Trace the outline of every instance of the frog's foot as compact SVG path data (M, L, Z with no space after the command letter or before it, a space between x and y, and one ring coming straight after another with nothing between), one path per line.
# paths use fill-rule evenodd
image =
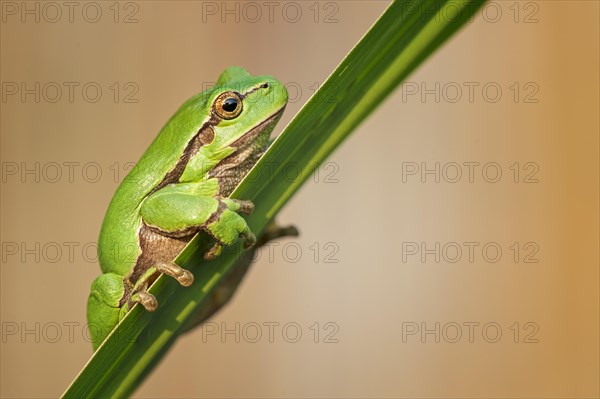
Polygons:
M248 200L240 200L236 199L219 197L219 201L226 206L229 210L242 213L246 215L251 215L255 208L255 206L252 201Z
M298 229L293 225L289 225L284 227L278 226L273 220L267 226L258 240L256 244L259 248L260 247L273 240L284 237L298 237L299 233Z
M218 241L204 254L204 260L212 260L221 254L224 244ZM252 233L248 231L248 232L240 234L240 236L244 241L244 249L247 249L255 245L256 241L256 236Z
M161 262L156 265L156 271L163 273L175 279L184 287L188 287L192 284L194 280L194 276L191 272L187 270L182 268L176 264L171 262L172 263Z
M244 218L237 213L238 212L249 214L254 210L254 206L252 202L227 198L220 199L221 205L218 212L211 217L212 221L206 224L203 229L217 241L204 255L204 259L209 260L214 259L222 252L222 248L226 245L232 245L239 237L245 241L244 248L251 248L256 242L256 237L251 231Z
M137 303L141 304L148 311L153 312L158 307L158 303L155 297L148 292L148 288L151 283L156 277L156 273L163 273L177 280L183 287L188 287L194 282L194 277L192 273L172 262L159 262L154 266L149 268L137 281L133 287L130 302L134 304Z
M150 312L154 312L158 306L158 302L154 296L146 291L140 291L131 296L131 303L138 303L143 306L146 310Z

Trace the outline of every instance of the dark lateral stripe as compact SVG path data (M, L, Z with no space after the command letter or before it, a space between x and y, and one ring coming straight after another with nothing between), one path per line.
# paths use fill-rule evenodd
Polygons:
M148 194L148 196L159 190L167 185L178 181L185 169L189 161L200 149L204 145L210 144L214 138L215 132L214 134L213 126L219 121L212 118L202 126L192 140L187 145L174 168L166 174L162 181L152 190Z

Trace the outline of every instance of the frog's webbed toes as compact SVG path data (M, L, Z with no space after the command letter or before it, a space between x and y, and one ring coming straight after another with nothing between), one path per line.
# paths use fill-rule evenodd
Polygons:
M256 207L253 202L249 200L243 200L228 198L221 199L231 211L238 212L242 213L246 215L251 215Z
M250 215L254 212L255 206L253 202L248 200L236 200L237 202L240 206L240 212L246 215Z
M161 262L156 265L156 270L167 275L176 279L183 287L188 287L193 284L194 278L193 274L189 271L180 267L176 263L171 263Z
M150 312L154 312L158 306L158 302L154 296L146 291L139 291L134 294L131 298L131 303L138 303L143 306L146 310Z
M209 261L214 259L221 254L224 246L233 244L238 237L244 239L244 250L254 246L257 240L255 235L251 232L246 223L238 214L236 220L240 222L217 229L208 230L209 232L216 240L212 247L204 254L204 259Z

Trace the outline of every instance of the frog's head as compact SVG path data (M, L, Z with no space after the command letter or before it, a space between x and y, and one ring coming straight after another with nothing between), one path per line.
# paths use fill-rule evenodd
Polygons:
M182 173L178 180L182 182L196 181L210 171L215 176L223 173L220 169L235 170L239 176L247 172L267 146L270 133L282 115L288 99L287 90L283 84L271 76L252 76L242 68L232 67L223 72L213 89L201 93L189 99L170 120L156 140L158 147L173 148L173 143L179 144L179 151L170 151L178 154L176 169ZM179 166L183 163L183 171Z
M271 132L281 116L287 103L288 96L286 88L281 82L270 76L251 76L245 69L238 67L232 67L225 70L221 75L215 87L208 95L207 104L211 104L211 120L214 133L214 139L210 145L213 151L218 151L230 147L237 148L259 141L264 147Z

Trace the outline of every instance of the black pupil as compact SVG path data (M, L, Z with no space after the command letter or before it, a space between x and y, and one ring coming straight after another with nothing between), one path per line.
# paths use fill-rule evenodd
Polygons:
M237 107L238 102L237 101L235 98L229 98L225 100L222 105L223 109L227 112L234 112Z

